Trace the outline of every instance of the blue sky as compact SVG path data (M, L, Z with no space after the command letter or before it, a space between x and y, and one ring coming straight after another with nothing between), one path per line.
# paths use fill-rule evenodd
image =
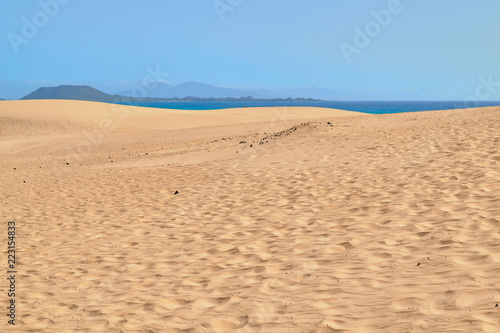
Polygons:
M474 93L481 83L480 76L491 83L481 91L481 99L500 99L500 1L496 0L356 0L150 0L146 1L118 0L39 0L7 1L0 1L0 98L17 99L42 86L55 86L61 84L88 84L112 94L140 84L147 73L146 68L162 68L168 82L174 84L192 80L225 87L275 90L313 86L341 91L381 93L394 90L407 91L427 90L438 95L461 100Z

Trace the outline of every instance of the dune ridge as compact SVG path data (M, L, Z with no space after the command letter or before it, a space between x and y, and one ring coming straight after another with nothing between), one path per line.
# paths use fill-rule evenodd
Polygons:
M32 101L22 102L6 107L0 102L0 129L15 125L1 136L1 181L5 189L0 195L2 221L17 220L19 233L19 331L167 332L496 332L500 324L500 193L500 107L384 115L306 109L198 111L198 121L191 112L168 111L158 123L156 110L131 110L129 119L103 132L92 130L87 133L83 123L99 121L108 105ZM66 120L75 124L76 131L58 129ZM52 109L53 114L35 115L37 108ZM32 126L39 126L40 132L26 136ZM7 295L3 284L0 293Z
M61 132L105 129L122 130L141 129L177 129L264 122L273 122L281 120L289 120L362 115L363 113L321 108L309 107L244 108L216 110L180 110L139 107L107 103L65 100L25 100L21 101L3 101L0 105L0 135L17 133L11 128L13 124L18 131L24 128L30 130L18 134L27 135L32 133L41 134L56 131Z

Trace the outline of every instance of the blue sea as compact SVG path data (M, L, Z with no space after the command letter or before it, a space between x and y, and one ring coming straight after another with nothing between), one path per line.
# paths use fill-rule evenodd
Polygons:
M330 108L363 112L373 114L383 114L422 111L456 109L475 107L500 106L500 101L485 101L475 102L453 101L328 101L300 102L254 101L250 102L234 101L215 102L215 101L201 102L158 102L118 103L120 104L147 107L189 110L207 110L231 108L254 107L284 107L293 106Z

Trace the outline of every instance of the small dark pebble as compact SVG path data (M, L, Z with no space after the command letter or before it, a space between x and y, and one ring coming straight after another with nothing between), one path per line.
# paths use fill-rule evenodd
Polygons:
M148 153L145 153L145 155L148 155Z
M416 266L420 266L420 262L419 264L418 262Z
M500 305L496 304L495 307L498 307Z
M16 170L16 168L13 169Z
M23 183L26 183L26 181L23 181Z
M250 147L253 147L253 144L250 144Z
M176 195L180 193L176 190L174 193L174 195Z
M246 143L246 141L241 141L238 143L242 144Z
M66 165L69 165L69 163L66 163Z

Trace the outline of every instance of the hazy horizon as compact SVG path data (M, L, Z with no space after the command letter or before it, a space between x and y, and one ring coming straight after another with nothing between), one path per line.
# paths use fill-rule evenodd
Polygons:
M309 87L301 89L281 90L269 90L265 89L255 90L234 89L225 87L218 87L194 81L189 81L178 84L158 83L154 83L150 86L137 86L134 88L117 92L104 91L88 85L80 85L62 84L58 86L48 87L40 87L30 92L30 93L15 100L21 99L46 88L86 87L96 89L106 94L110 95L134 97L165 98L178 98L182 99L187 97L225 99L226 98L242 98L251 97L255 99L288 99L286 98L298 99L302 98L327 101L362 102L366 102L370 101L377 102L399 102L458 102L463 108L484 105L489 105L488 102L492 102L499 103L500 99L496 100L492 99L475 101L464 99L461 100L434 95L424 90L417 92L402 92L398 91L388 92L384 94L374 94L355 92L340 92L323 88ZM193 85L195 87L201 86L201 89L193 89ZM428 96L436 96L432 99ZM416 97L413 99L409 98L412 96ZM145 94L139 91L143 90ZM202 89L206 87L210 89Z

